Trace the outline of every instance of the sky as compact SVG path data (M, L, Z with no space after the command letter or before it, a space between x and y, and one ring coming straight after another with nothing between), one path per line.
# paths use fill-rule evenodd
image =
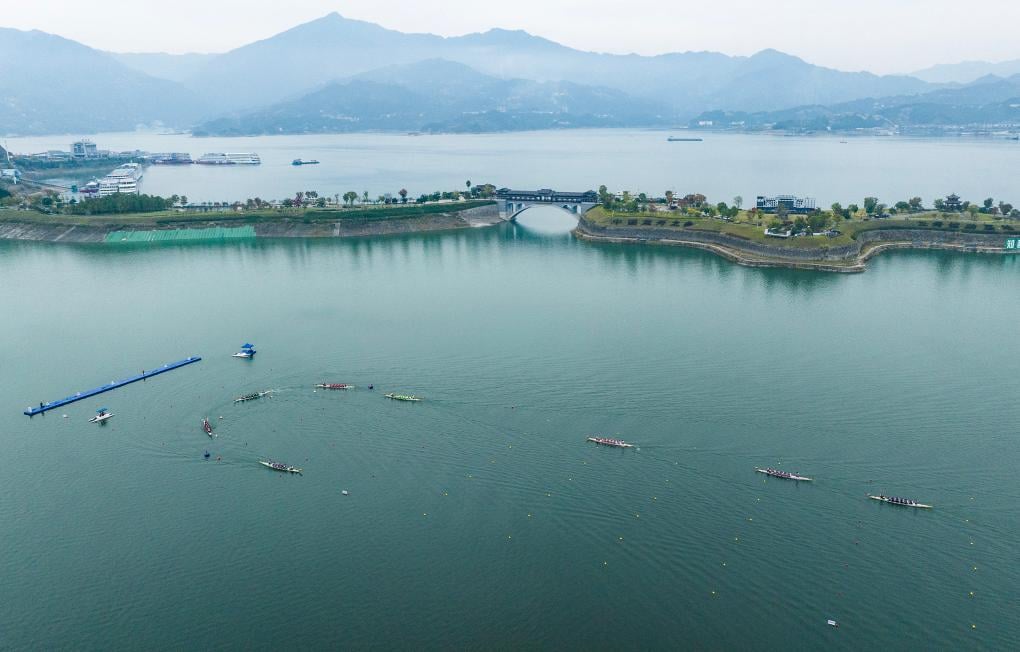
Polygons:
M405 32L428 32L449 37L494 28L521 29L577 49L616 53L660 54L665 52L711 50L733 55L748 55L766 48L775 48L817 64L844 70L867 70L883 74L914 71L935 64L974 60L997 61L1020 58L1020 44L1014 34L1020 22L1020 2L1013 0L642 0L243 0L4 0L0 15L0 26L51 32L99 49L120 52L224 52L333 12Z

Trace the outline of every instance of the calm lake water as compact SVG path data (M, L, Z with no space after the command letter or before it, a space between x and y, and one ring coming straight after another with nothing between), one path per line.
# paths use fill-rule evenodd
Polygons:
M918 195L928 203L953 191L975 202L990 196L1020 205L1015 173L1020 167L1020 143L1005 140L805 137L760 135L704 134L704 142L666 142L670 132L643 130L572 130L504 134L411 136L395 134L371 134L214 138L138 133L100 134L92 137L101 149L190 152L195 158L206 152L256 151L264 162L260 167L152 166L146 171L141 191L164 196L183 194L193 201L231 201L248 198L281 199L307 189L330 195L368 191L371 198L407 188L412 196L436 190L464 189L466 180L520 188L595 189L602 183L615 190L627 189L661 196L668 188L680 193L702 192L714 201L728 201L740 194L748 204L759 194L788 193L815 197L823 207L835 201L862 203L864 195L873 195L890 204ZM11 138L8 146L17 153L69 148L74 136L55 136L40 138ZM294 167L290 162L297 158L321 160L321 165Z
M1020 547L1016 325L1020 319L1020 258L903 251L881 256L860 276L742 268L700 251L578 243L552 223L563 216L534 208L521 225L384 239L173 246L69 246L0 242L0 432L4 433L0 614L3 648L273 648L282 640L300 647L634 649L1010 649L1020 633ZM30 405L191 355L204 361L29 420L20 412ZM936 505L930 512L867 501L866 491L906 496ZM815 483L777 481L753 472L764 464L804 473ZM584 442L594 432L626 438L640 447L622 452ZM283 476L255 464L262 455L304 467L304 476ZM274 397L235 406L233 396L269 387ZM321 392L311 386L322 381L357 383L354 392ZM387 401L383 391L424 394L418 405ZM251 362L229 357L246 340L261 350ZM117 415L102 427L85 422L102 405ZM214 420L216 439L201 432L205 415Z

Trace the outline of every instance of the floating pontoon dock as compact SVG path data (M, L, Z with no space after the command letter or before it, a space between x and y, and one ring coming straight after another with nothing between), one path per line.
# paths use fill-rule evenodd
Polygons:
M80 392L65 398L46 403L42 403L38 406L29 408L24 411L24 415L32 416L81 400L142 380L200 361L201 357L193 356L176 362L169 363L150 371L143 371L142 373L89 390Z

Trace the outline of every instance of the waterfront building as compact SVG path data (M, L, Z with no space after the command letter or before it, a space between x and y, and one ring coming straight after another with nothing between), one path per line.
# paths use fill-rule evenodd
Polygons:
M784 207L788 213L810 213L816 210L816 199L808 197L801 198L791 195L777 195L772 197L762 196L757 196L756 205L757 210L766 213L776 213L781 205Z
M954 193L946 197L944 204L944 210L948 212L959 212L963 210L962 202L959 196Z
M95 143L87 139L82 139L71 144L71 157L75 159L92 159L99 158L100 156Z

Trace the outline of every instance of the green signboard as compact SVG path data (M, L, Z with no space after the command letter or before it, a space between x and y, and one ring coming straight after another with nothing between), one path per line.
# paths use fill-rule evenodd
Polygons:
M1020 249L1020 238L1010 238L1006 239L1004 248L1007 250L1016 250Z

